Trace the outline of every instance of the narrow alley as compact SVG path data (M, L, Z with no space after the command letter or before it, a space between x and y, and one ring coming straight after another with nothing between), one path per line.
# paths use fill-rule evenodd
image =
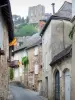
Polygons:
M14 86L9 86L9 88L12 94L13 95L12 100L47 100L47 99L43 97L38 95L38 93L30 90L19 87L12 85Z

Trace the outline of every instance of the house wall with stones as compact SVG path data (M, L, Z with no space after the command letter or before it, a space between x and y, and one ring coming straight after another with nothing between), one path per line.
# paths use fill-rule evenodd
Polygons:
M22 59L23 57L27 56L27 51L25 49L21 49L21 50L16 50L16 52L14 52L14 57L13 58L14 60L19 60L20 62L19 68L16 68L14 69L14 79L15 81L20 81L25 84L26 87L27 86L27 82L28 81L27 78L29 77L27 76L28 74L27 74L27 71L25 72L25 77L24 77L24 65L22 65ZM25 79L25 82L24 82ZM24 78L26 78L24 79Z
M72 17L75 16L75 0L72 0Z
M41 72L42 74L42 65L41 67L42 61L42 51L41 44L38 45L28 49L27 51L28 51L29 64L28 67L28 84L30 89L38 90L38 85L41 80L42 82L41 74L42 76ZM35 53L35 48L38 48L38 54L37 55L33 54ZM34 67L37 65L37 68ZM41 91L41 87L40 90L38 91ZM34 87L33 88L33 86L34 86Z
M71 44L72 41L71 41L69 37L69 33L72 27L72 25L70 21L60 19L56 20L54 20L52 19L50 23L44 33L42 37L42 59L43 63L42 61L43 68L43 72L42 74L43 78L42 76L43 92L42 90L43 95L49 98L51 99L49 100L53 100L53 96L52 81L52 77L51 79L52 75L52 69L50 65L50 61L51 62L53 57L59 53Z
M71 92L71 100L74 100L75 98L75 94L74 96L75 90L75 80L74 82L75 76L75 30L73 36L72 49L72 72L71 70L72 76L71 82L72 81L71 83L72 85L71 89L72 87ZM73 18L73 22L72 20L73 25L75 25L75 18ZM73 1L74 1L75 0L73 0ZM74 2L74 4L75 4L75 3ZM73 10L74 10L74 9L73 8Z
M3 40L2 47L3 45L2 49L4 50L5 54L5 55L0 56L0 100L7 100L8 92L8 66L7 59L9 56L9 44L8 33L6 25L2 17L1 12L0 13L0 30L1 34L3 34ZM1 36L0 39L1 38L2 38ZM1 39L1 40L2 40L2 39Z
M70 83L71 83L71 68L72 68L72 58L71 55L69 57L66 57L57 63L58 63L52 66L52 76L50 78L52 78L52 87L51 87L53 91L52 92L53 95L52 95L53 97L52 97L52 100L54 100L55 99L55 74L56 74L56 71L59 71L59 80L60 80L60 100L65 100L65 89L66 87L65 87L65 72L68 71L70 72ZM67 83L67 84L69 84ZM70 91L70 92L72 92ZM70 84L71 85L71 84ZM70 86L71 87L71 86ZM71 89L71 88L70 88ZM70 100L71 100L71 99Z

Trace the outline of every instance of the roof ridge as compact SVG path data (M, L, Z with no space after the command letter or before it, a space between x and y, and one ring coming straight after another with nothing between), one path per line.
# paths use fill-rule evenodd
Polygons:
M47 22L44 27L41 31L40 34L40 36L42 36L48 26L52 19L59 20L57 19L61 20L59 19L64 20L71 21L71 19L70 18L62 17L54 15L52 15Z
M64 1L64 2L60 8L55 14L59 12L65 4L66 3L73 4L67 1Z
M64 1L64 4L66 2L72 4L72 3L68 1Z

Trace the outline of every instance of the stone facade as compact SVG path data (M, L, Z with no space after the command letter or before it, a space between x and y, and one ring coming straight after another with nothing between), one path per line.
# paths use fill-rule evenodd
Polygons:
M75 0L72 0L72 17L75 16Z
M30 48L27 50L28 52L29 63L28 70L28 84L30 89L38 90L38 87L39 81L42 81L41 77L42 73L41 75L42 71L42 65L41 67L42 63L42 52L41 43L40 45L32 47L33 48ZM35 54L35 49L38 48L37 52L39 53L36 55ZM37 64L37 69L36 67Z
M44 17L45 13L45 7L41 5L36 5L38 6L29 7L28 15L29 21L29 23L38 23L40 19L42 19Z
M27 87L28 75L27 77L28 73L27 75L28 71L29 70L26 70L25 75L24 77L24 65L22 65L22 58L26 56L27 56L27 51L25 49L21 49L21 50L18 49L14 51L13 61L14 60L19 60L20 62L19 68L15 68L14 71L14 81L19 81L25 84L26 88ZM25 78L25 79L24 80L24 78ZM24 81L25 81L25 82L24 83Z
M43 95L47 97L51 100L55 100L52 98L54 97L53 94L53 87L52 89L53 85L53 82L52 73L53 75L52 71L52 67L50 66L50 62L51 62L54 56L58 54L71 44L72 42L69 37L69 33L72 27L72 23L69 21L60 19L56 20L54 20L52 19L45 31L42 37L42 53L43 51L42 55L43 65L43 70L42 74L43 78L42 76L43 91ZM64 68L63 65L62 67ZM58 66L60 66L59 64Z
M0 70L1 68L0 73L0 100L7 100L8 92L8 66L7 59L9 56L9 44L8 33L5 22L4 21L2 18L1 11L0 14L0 21L1 25L0 28L1 29L1 26L2 28L2 32L1 30L0 31L0 33L1 31L3 35L3 45L2 43L3 47L2 47L5 53L5 55L0 56ZM1 36L1 38L2 38L2 37Z
M64 58L63 60L56 64L57 65L52 66L52 74L51 79L52 77L52 92L53 96L52 94L52 100L54 100L55 96L55 75L57 71L59 71L59 75L60 85L60 100L65 100L65 87L66 89L65 84L65 72L68 71L70 72L70 81L71 79L71 69L72 63L72 59L71 58L73 57L67 57L69 58ZM71 83L71 81L69 82ZM72 84L70 84L70 85L71 85ZM71 95L71 94L70 93L70 95Z
M72 73L71 71L72 75L72 80L71 85L72 83L71 96L71 100L74 100L75 98L74 91L75 93L75 80L74 82L75 76L75 31L73 35L72 50ZM72 22L74 26L75 24L75 18L73 18L73 22ZM75 0L73 0L73 1L74 1ZM74 2L74 4L75 4L75 3Z

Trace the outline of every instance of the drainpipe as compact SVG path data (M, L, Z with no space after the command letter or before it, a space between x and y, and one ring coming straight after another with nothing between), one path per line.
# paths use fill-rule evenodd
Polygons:
M63 23L63 49L65 49L65 45L64 34L64 21L62 21Z

